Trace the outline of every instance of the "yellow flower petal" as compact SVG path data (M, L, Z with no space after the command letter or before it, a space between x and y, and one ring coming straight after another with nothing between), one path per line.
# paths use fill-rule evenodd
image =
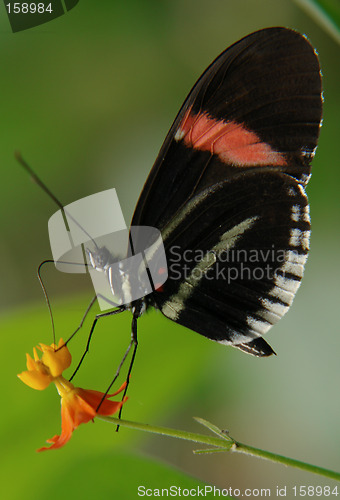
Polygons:
M59 348L63 346L64 344L64 342L62 338L60 338L58 345L55 347Z
M72 359L71 355L67 347L62 347L64 344L62 340L59 343L60 350L54 350L52 347L41 344L41 347L43 351L43 355L41 360L46 367L48 367L50 372L53 377L57 377L61 375L63 371L69 367L71 363Z
M44 374L49 374L49 368L44 365L41 360L38 359L37 361L33 360L28 353L27 355L26 353L27 361L27 367L29 371L35 371Z
M30 387L35 389L38 390L43 390L52 382L53 378L53 377L44 373L36 371L25 371L19 374L18 375L19 379L23 382Z
M27 369L33 371L38 370L37 364L35 360L27 353L26 356L26 361Z

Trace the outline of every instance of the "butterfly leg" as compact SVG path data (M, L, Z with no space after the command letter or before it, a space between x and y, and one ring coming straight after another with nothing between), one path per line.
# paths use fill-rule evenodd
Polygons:
M126 385L122 398L122 401L126 395L129 383L129 381L133 366L137 350L138 345L137 336L137 320L139 316L140 313L135 310L133 315L131 331L131 341L128 350L129 352L133 345L134 347L126 379ZM121 418L122 410L122 406L120 409L118 418L120 419ZM119 425L118 424L116 429L117 433L119 429Z
M122 399L123 400L126 395L127 390L129 382L129 378L131 373L135 357L138 344L137 339L137 320L138 316L134 314L132 322L131 340L127 349L117 369L114 377L106 391L100 403L97 408L97 412L104 399L109 392L112 386L118 377L121 369L133 345L134 348L127 375L125 388ZM122 409L121 407L119 414L119 418L121 417ZM117 432L119 428L117 425Z
M120 306L116 309L105 313L101 313L96 316L93 322L88 338L85 350L75 370L69 380L72 380L79 369L89 349L90 344L94 330L99 319L104 317L108 317L125 311L125 306ZM87 309L83 317L79 326L67 341L65 344L67 344L79 330L82 327L86 317L98 296L95 296L92 300ZM125 356L126 357L127 353Z
M84 314L82 319L79 325L76 329L67 340L64 345L67 345L75 335L82 327L87 316L95 302L96 302L97 298L101 298L103 299L107 302L114 307L118 307L121 311L125 310L125 307L121 306L117 306L117 304L111 301L105 297L99 294L96 294L92 299ZM107 313L97 315L98 318L102 316L111 315L111 311L109 314L105 314Z

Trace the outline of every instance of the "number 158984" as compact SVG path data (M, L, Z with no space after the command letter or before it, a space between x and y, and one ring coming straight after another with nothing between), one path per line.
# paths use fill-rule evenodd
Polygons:
M9 14L25 14L46 13L44 12L52 13L53 11L52 6L52 2L46 5L42 2L38 3L27 3L15 2L6 4L6 7Z

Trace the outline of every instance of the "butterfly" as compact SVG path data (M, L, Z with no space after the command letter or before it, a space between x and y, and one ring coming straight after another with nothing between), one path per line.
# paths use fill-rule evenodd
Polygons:
M157 249L151 252L152 267L156 274L151 276L147 266L125 267L118 262L116 275L112 270L117 261L104 246L87 251L90 265L94 271L104 272L114 293L118 288L123 301L113 311L97 314L91 329L88 346L98 319L128 310L132 312L132 329L131 342L114 379L133 344L134 348L127 379L128 383L137 347L137 319L149 308L158 309L165 317L218 343L231 346L258 357L269 356L275 352L262 336L289 310L302 279L309 248L310 226L309 205L305 190L311 174L311 163L316 150L322 115L322 84L318 56L306 37L290 29L274 27L254 32L229 47L216 58L197 81L185 100L166 137L137 202L130 228L130 256L134 256L147 245L137 228L155 228L160 235L166 258L166 268L160 263ZM145 294L132 301L131 288L132 274L141 274L141 268L153 287ZM21 161L34 178L61 208L60 203L29 168Z
M157 308L167 318L221 344L229 345L256 356L269 356L275 352L262 337L287 312L300 285L309 248L310 224L309 207L305 189L311 174L311 163L317 146L322 114L322 93L320 69L317 54L304 36L290 29L275 27L257 31L236 42L215 59L198 80L185 100L167 135L141 193L130 226L150 226L160 230L167 259L168 279L160 286L154 285L152 293L120 308L132 310L133 318L132 331L136 333L138 317L149 307Z

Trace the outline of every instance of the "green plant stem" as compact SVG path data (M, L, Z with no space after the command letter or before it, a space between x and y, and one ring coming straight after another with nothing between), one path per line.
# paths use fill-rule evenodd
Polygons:
M335 480L340 481L340 473L326 469L307 463L303 462L280 455L246 445L241 443L235 442L235 446L234 451L236 451L250 455L260 457L277 463L307 471L312 473L321 475Z
M121 426L153 433L208 445L216 447L216 451L221 451L221 447L226 451L230 450L236 452L244 453L250 455L255 456L288 466L293 467L339 481L340 481L340 473L326 469L270 452L241 443L226 435L224 437L221 430L221 437L217 437L163 427L122 420L112 417L97 416L102 420Z
M228 442L221 438L212 436L205 435L158 426L156 426L123 420L117 418L111 417L99 416L95 417L117 425L148 432L190 441L203 444L211 445L220 448L222 447L228 449L232 446L233 442Z

